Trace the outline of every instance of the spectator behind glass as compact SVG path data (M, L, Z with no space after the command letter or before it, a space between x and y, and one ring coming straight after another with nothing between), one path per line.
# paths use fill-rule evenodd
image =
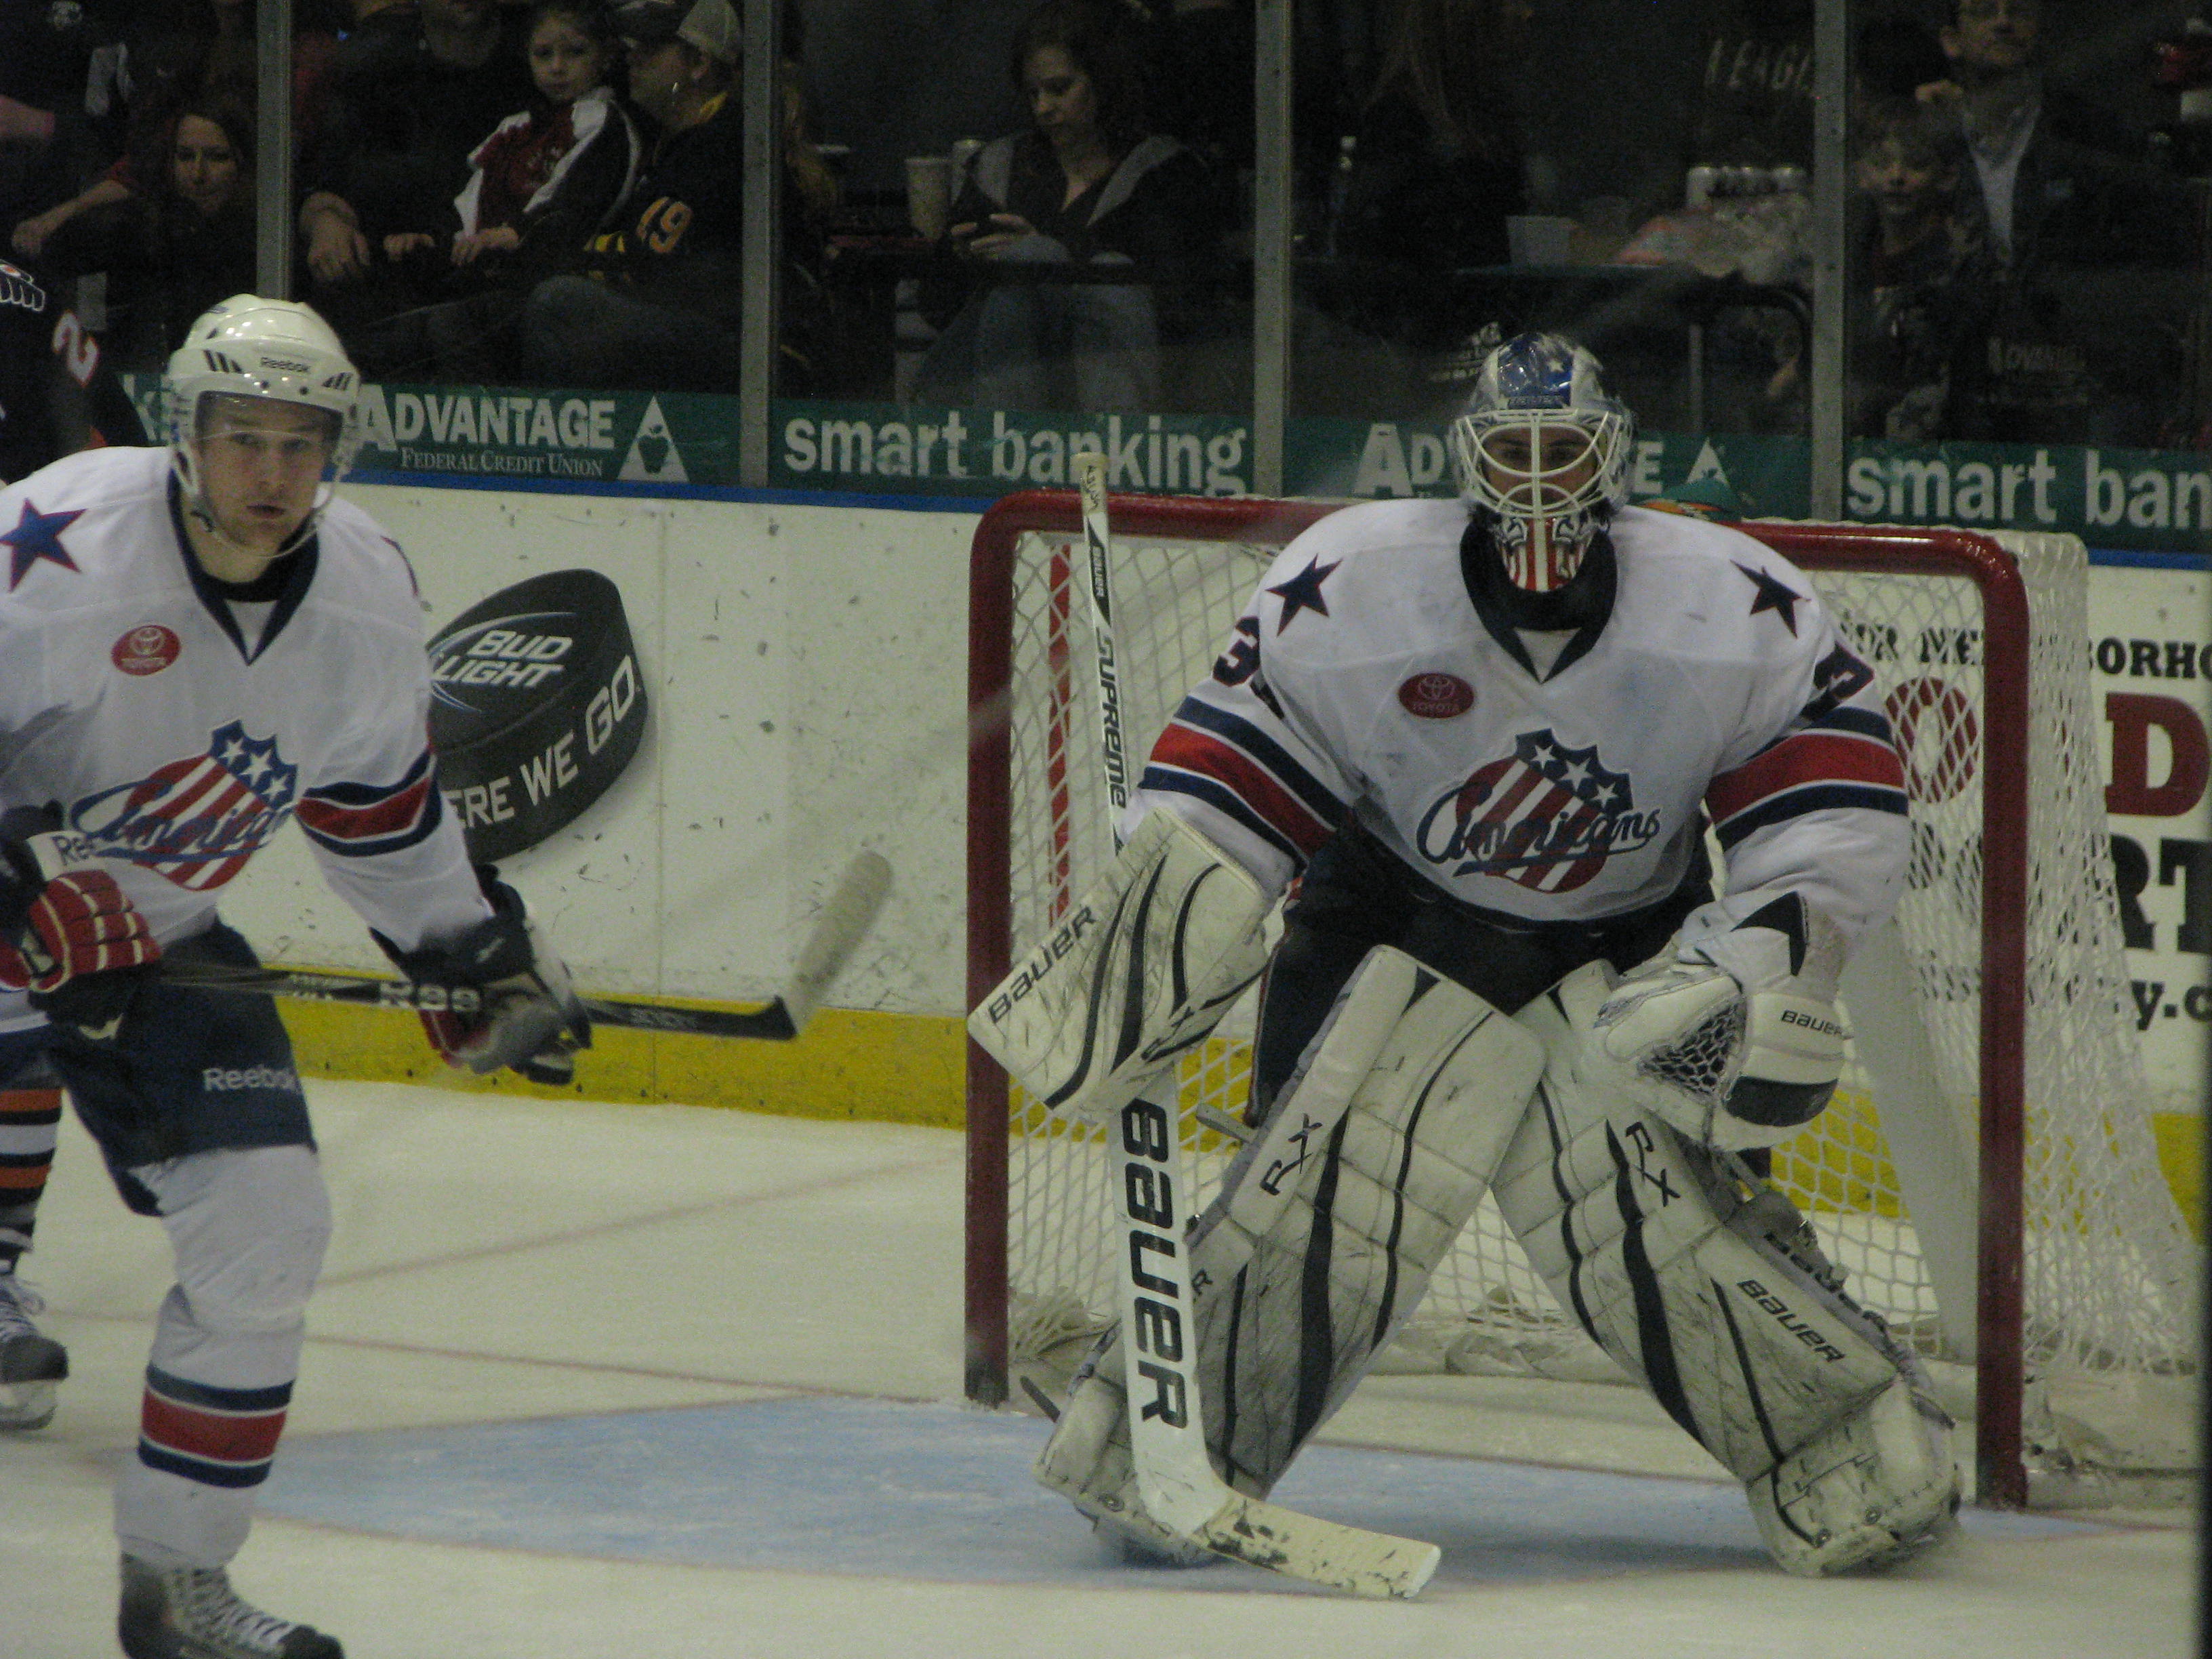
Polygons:
M2130 264L2185 264L2188 212L2120 123L2075 94L2047 82L2042 70L2044 37L2039 0L1958 0L1940 39L1951 76L1918 88L1920 102L1954 124L1969 157L1960 197L1989 252L1981 341L1970 356L1971 385L1954 388L1954 435L2015 442L2148 441L2174 368L2160 343L2179 336L2187 301L2172 315L2159 315L2153 289L2118 271Z
M1849 432L1900 441L1936 441L1947 436L1953 385L1960 376L1960 356L1978 343L1972 330L1984 279L1977 218L1961 210L1958 194L1964 160L1954 132L1907 98L1868 106L1858 122L1854 184L1861 203L1850 306Z
M256 0L188 0L185 4L143 8L116 46L112 70L95 60L86 103L106 102L119 123L127 98L127 143L124 155L78 194L15 225L9 241L19 255L35 261L52 234L77 213L126 201L134 192L158 196L178 110L189 100L218 97L251 111L256 104ZM336 28L344 12L338 0L295 0L294 10L292 114L295 154L310 149L337 46Z
M117 370L158 374L194 319L228 295L252 289L257 268L252 169L254 125L248 107L228 94L214 91L187 99L168 124L155 155L133 172L144 185L73 216L45 241L41 272L58 280L103 271L108 275L108 359Z
M470 179L453 204L455 222L447 240L451 263L459 268L480 262L539 277L581 264L586 241L599 232L635 182L642 147L635 125L611 85L623 53L611 13L600 0L540 0L530 9L524 43L536 95L529 108L508 116L470 155ZM385 252L394 261L438 242L428 232L405 232L386 238Z
M1146 118L1142 44L1127 13L1109 0L1046 0L1018 28L1010 67L1032 111L1032 131L993 142L973 157L951 210L948 244L978 272L991 264L1138 264L1178 284L1202 275L1215 264L1225 225L1207 169L1179 140L1150 132ZM1160 392L1160 319L1152 289L1134 283L987 283L953 319L922 363L916 394L935 401L1074 410L1157 408Z
M566 386L717 391L735 386L742 284L742 107L733 91L743 47L741 26L729 0L634 0L617 13L617 27L628 46L630 95L660 131L619 228L596 239L585 263L592 276L556 275L532 289L521 330L526 373L538 381Z
M1516 75L1534 13L1529 0L1395 0L1381 70L1363 112L1336 247L1343 256L1435 267L1504 264L1509 258L1506 218L1524 210L1523 155L1516 109Z
M2041 256L2071 259L2115 256L2118 251L2101 247L2108 227L2093 204L2076 200L2076 180L2094 191L2136 145L2118 122L2074 94L2044 84L2040 0L1957 0L1952 22L1939 35L1950 76L1918 88L1921 100L1955 120L1973 161L1972 200L1978 203L1992 252L2008 265L2023 265Z
M32 3L30 0L7 0L0 5L0 224L9 224L71 194L89 173L112 158L88 123L86 108L89 67L106 33L97 14L79 3Z
M421 0L420 7L362 8L359 26L340 44L316 150L304 170L308 190L298 216L301 246L323 313L344 332L425 298L419 285L392 271L382 258L383 240L398 232L435 229L469 178L469 158L479 143L504 117L530 102L532 88L522 58L520 21L488 0ZM362 361L364 373L382 366Z
M228 95L252 107L258 95L256 60L258 13L256 0L161 0L161 3L141 3L136 21L126 33L128 90L135 119L165 125L182 100L204 94ZM352 21L342 0L292 0L293 108L295 145L302 153L311 147L322 90L337 53L338 31Z

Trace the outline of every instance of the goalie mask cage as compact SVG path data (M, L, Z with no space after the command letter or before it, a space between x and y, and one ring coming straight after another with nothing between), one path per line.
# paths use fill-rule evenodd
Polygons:
M2156 1158L2119 928L2088 680L2086 552L2071 536L1753 522L1741 526L1798 565L1878 679L1906 763L1915 846L1895 933L1877 934L1844 983L1859 1042L1834 1103L1799 1138L1776 1149L1772 1178L1808 1214L1853 1296L1923 1354L1947 1404L1975 1419L1978 1501L2011 1507L2138 1493L2193 1462L2195 1251ZM971 566L968 988L973 1006L1109 862L1077 496L1039 490L1005 497L977 529ZM968 1049L967 1392L997 1405L1023 1367L1061 1382L1114 1305L1103 1163L1086 1129L1051 1121L971 1041ZM1337 503L1125 496L1111 502L1117 669L1131 750L1140 755L1212 663L1274 554ZM1462 1371L1627 1382L1553 1302L1486 1199L1377 1370ZM1241 1116L1249 1073L1249 1000L1180 1070L1183 1131L1205 1200L1234 1146L1204 1119Z

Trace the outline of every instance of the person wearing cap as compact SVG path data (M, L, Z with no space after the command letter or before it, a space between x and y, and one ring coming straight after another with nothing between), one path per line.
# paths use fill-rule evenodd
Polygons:
M631 100L659 126L659 136L626 213L591 246L586 274L555 276L535 287L524 310L522 339L526 372L534 380L576 386L641 386L680 390L726 390L735 384L742 271L743 116L734 84L743 53L742 25L729 0L633 0L617 12L617 25L628 49Z

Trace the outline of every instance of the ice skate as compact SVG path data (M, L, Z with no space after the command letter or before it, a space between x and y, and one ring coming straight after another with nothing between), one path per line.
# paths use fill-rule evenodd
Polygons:
M159 1567L126 1554L121 1562L122 1588L118 1638L128 1659L344 1659L339 1642L311 1628L268 1614L237 1596L223 1568Z
M0 1431L31 1431L45 1427L55 1414L58 1382L68 1376L67 1352L61 1344L40 1333L30 1316L44 1310L44 1302L20 1281L11 1270L0 1273Z

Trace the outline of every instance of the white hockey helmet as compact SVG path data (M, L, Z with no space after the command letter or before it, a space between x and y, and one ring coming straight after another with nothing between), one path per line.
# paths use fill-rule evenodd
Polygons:
M1450 447L1461 495L1489 518L1492 534L1512 584L1532 593L1553 592L1572 579L1599 528L1625 501L1634 426L1629 410L1604 391L1598 361L1588 349L1556 334L1526 333L1504 343L1486 358L1467 404L1451 428Z
M216 395L256 398L325 410L336 419L331 471L301 534L310 531L359 446L356 410L360 378L336 332L308 306L295 301L240 294L213 307L196 320L168 361L164 390L173 465L189 497L198 503L200 491L195 447L204 399Z

